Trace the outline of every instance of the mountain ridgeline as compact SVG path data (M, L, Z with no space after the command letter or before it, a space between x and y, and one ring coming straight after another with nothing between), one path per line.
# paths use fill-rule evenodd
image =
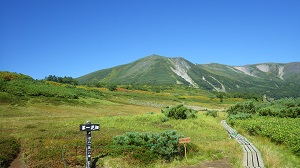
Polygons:
M96 71L86 75L77 78L80 84L96 83L99 82L104 83L127 84L169 85L184 85L196 88L201 88L209 91L226 92L247 92L265 94L268 96L277 98L282 97L300 97L300 62L285 63L266 63L238 66L232 66L214 63L210 64L195 64L188 61L181 57L171 58L156 55L152 55L127 64L122 65L111 68Z

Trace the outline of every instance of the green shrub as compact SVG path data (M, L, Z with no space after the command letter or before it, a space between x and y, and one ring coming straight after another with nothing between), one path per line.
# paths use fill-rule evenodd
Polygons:
M252 114L244 113L236 113L238 114L233 114L229 115L228 119L230 120L237 119L243 120L244 119L252 118Z
M178 132L169 130L161 133L152 133L148 132L144 133L132 132L126 132L125 134L118 136L114 137L114 141L113 139L114 144L116 144L124 146L130 146L141 147L148 150L147 152L143 152L149 154L149 150L152 153L151 157L159 156L164 159L169 160L179 155L180 151L179 149L183 150L180 148L178 143L178 139L183 137L182 133L181 135L176 133ZM141 154L136 154L139 155Z
M115 84L109 84L108 87L109 90L112 91L116 91L117 89L117 85Z
M186 107L182 104L180 104L176 106L171 108L167 108L166 110L161 110L162 113L167 117L177 119L182 119L195 118L197 117L197 113L198 111L193 110Z
M256 112L256 106L255 106L256 104L254 102L250 101L248 102L246 102L238 103L230 107L227 111L229 114L236 114L240 112L240 113L244 113L255 114Z
M4 100L0 102L8 103L17 102L21 99L33 97L41 97L58 98L63 101L67 101L72 99L74 100L80 98L78 97L83 97L102 98L103 94L98 90L94 89L82 88L76 88L75 86L66 84L61 84L53 82L45 81L41 81L30 79L24 78L18 78L9 80L5 80L2 78L0 78L0 92L2 92L0 96L0 100Z
M15 98L11 95L5 92L0 92L0 102L1 104L4 103L2 104L6 103L10 103L15 102Z
M268 116L281 117L281 118L285 117L292 118L296 118L300 117L300 98L295 99L293 98L284 98L286 99L281 99L269 102L255 102L257 103L251 102L246 102L238 103L233 106L230 107L227 111L229 114L229 116L239 114L237 113L257 114L261 116Z
M205 114L205 115L214 117L218 117L218 114L216 110L208 110Z
M267 116L269 117L256 117L251 119L245 120L233 120L235 125L236 126L241 128L245 130L251 135L260 135L266 137L276 144L282 144L287 145L287 146L295 155L300 156L300 138L299 134L300 122L300 118L285 118L273 117Z

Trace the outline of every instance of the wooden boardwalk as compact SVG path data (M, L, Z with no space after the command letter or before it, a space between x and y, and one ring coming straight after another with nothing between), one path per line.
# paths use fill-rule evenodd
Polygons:
M243 162L243 166L246 168L264 168L264 166L262 158L260 153L258 149L244 137L241 135L237 133L237 131L232 128L227 124L225 120L222 120L221 122L229 134L231 138L235 138L242 148L244 153Z

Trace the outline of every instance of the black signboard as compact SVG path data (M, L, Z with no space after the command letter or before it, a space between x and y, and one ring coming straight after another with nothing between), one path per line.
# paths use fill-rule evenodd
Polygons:
M90 168L91 164L91 131L99 131L100 129L100 125L98 124L91 124L91 122L89 121L87 121L87 124L80 124L80 131L85 131L87 132L86 145L86 168Z
M80 131L99 131L100 129L100 125L98 124L80 124Z

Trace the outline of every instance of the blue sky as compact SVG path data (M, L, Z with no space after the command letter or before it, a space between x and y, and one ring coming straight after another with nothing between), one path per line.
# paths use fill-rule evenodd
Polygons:
M169 57L182 57L194 63L202 64L211 63L218 63L230 65L241 65L268 62L285 63L289 62L300 61L300 0L294 0L212 0L77 0L0 0L0 71L10 71L29 75L36 79L42 79L49 75L78 77L94 71L132 62L136 60L152 54L156 54Z

